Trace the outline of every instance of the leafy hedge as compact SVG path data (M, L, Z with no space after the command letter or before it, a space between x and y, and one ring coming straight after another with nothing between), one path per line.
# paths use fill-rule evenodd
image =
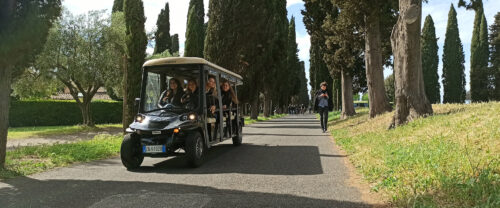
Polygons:
M10 113L9 118L10 127L39 126L75 125L82 123L82 117L81 112L75 101L47 100L36 100L34 101L12 101L9 112ZM95 101L91 103L91 108L94 121L96 124L117 123L121 123L122 119L122 102L108 101Z

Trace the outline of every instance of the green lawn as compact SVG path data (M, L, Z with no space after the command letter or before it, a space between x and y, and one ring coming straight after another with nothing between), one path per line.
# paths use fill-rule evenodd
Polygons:
M500 207L500 102L466 105L433 105L434 116L415 120L407 125L392 130L387 129L394 113L388 113L370 120L367 109L359 109L357 115L347 120L335 120L330 123L330 129L337 144L347 151L350 159L367 181L371 183L373 191L379 191L386 195L393 206L400 207Z
M23 147L18 148L12 151L7 152L5 168L0 168L0 179L12 178L18 176L23 176L45 171L57 167L62 167L79 162L86 162L108 158L119 155L122 136L107 136L101 135L95 137L93 140L81 141L74 143L35 146Z
M245 126L246 125L251 124L256 122L265 121L269 120L283 117L287 115L288 114L277 114L275 115L270 117L258 116L258 119L257 120L253 119L250 119L250 117L244 117Z
M8 139L21 139L35 137L45 137L58 135L71 134L83 132L94 132L103 131L111 129L121 129L123 124L104 124L102 125L96 125L96 127L87 127L79 125L71 126L54 126L32 127L21 127L9 128L8 133Z

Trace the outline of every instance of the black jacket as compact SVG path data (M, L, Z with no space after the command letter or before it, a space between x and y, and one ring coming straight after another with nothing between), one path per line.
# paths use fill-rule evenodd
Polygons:
M183 100L183 104L188 105L186 106L190 109L197 109L199 104L199 93L198 88L193 92L187 91L183 96L181 100L182 102Z
M320 89L315 94L314 99L313 97L314 105L314 111L318 111L319 99L321 94L326 92L328 95L328 108L330 112L331 110L332 112L333 108L332 94L327 90L324 91Z
M181 100L182 96L184 95L184 91L182 90L178 90L176 94L172 96L172 90L170 89L168 90L166 90L161 94L159 102L159 105L164 106L162 105L168 104L172 104L176 106L180 106L182 105ZM171 96L166 99L168 100L164 101L163 100L167 94L168 91L170 91Z

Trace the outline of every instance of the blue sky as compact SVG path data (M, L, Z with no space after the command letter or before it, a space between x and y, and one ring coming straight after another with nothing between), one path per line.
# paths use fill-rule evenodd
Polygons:
M189 0L143 0L147 19L146 26L146 31L152 31L156 23L157 17L166 2L169 2L170 8L171 34L179 33L180 41L180 51L183 52L185 38L185 34L188 4ZM422 22L429 13L432 16L436 27L436 33L439 39L438 43L439 47L439 56L441 60L449 9L452 3L456 5L459 0L431 0L423 6ZM296 24L297 41L299 49L299 58L305 62L307 79L309 72L309 54L310 40L302 20L301 10L305 8L302 0L287 0L288 17L295 16ZM474 11L467 11L462 8L456 8L458 15L458 22L460 31L460 35L464 48L466 62L465 64L467 81L469 84L470 54L470 46L474 17ZM64 0L63 5L71 12L77 14L81 14L91 10L99 10L106 9L110 11L114 0ZM494 16L500 9L500 0L483 0L486 17L489 25L493 22ZM386 69L383 74L387 76L392 73L392 69ZM208 9L208 0L204 0L206 12ZM441 77L442 64L440 59L439 74ZM469 89L469 85L467 83L467 89ZM151 48L147 51L152 52Z

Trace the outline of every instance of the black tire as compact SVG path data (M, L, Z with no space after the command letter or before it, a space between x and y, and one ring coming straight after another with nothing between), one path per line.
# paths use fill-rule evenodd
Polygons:
M240 123L238 130L238 135L233 137L232 139L233 143L233 146L240 146L242 143L242 124Z
M185 149L187 162L189 166L195 168L200 166L203 164L204 154L206 149L205 148L203 137L201 136L199 132L197 132L192 134L188 135L185 141Z
M142 163L144 159L144 157L142 154L140 142L136 139L130 134L126 134L128 135L125 135L121 146L121 150L120 152L122 164L129 170L139 168Z

